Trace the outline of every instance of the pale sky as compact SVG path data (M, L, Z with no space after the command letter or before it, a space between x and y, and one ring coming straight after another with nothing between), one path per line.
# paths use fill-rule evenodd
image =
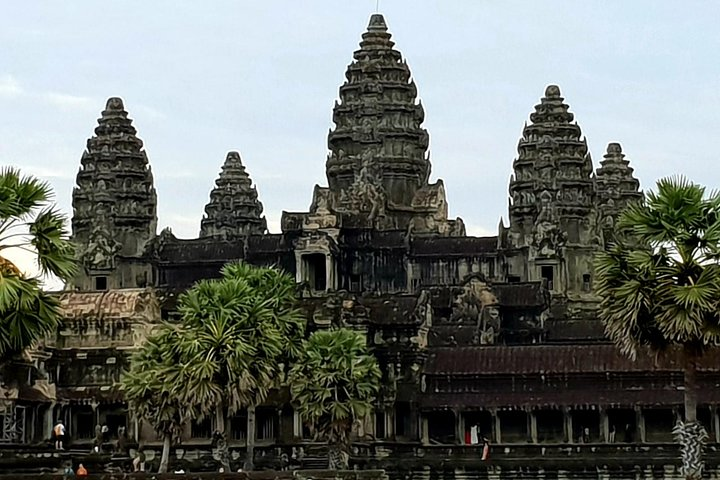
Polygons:
M121 96L150 158L158 194L159 230L168 225L179 238L196 238L210 190L228 150L239 150L263 202L271 233L278 233L281 211L307 211L315 183L326 185L324 166L333 104L371 13L375 12L375 0L231 1L37 1L2 1L0 33L0 165L12 165L48 180L56 190L59 207L70 215L72 189L83 151L108 96ZM398 48L409 63L425 109L431 141L432 178L445 180L451 216L462 216L471 235L494 235L500 216L507 218L507 184L523 125L549 83L557 83L587 137L596 167L608 142L619 140L644 189L663 176L679 173L713 188L720 185L716 139L720 130L720 1L587 1L381 0L380 7Z

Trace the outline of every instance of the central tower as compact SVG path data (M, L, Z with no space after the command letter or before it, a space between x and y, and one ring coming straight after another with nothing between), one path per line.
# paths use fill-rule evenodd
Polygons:
M430 136L421 126L424 119L424 109L417 99L417 90L409 69L400 52L395 50L383 16L376 14L371 17L367 31L363 34L359 49L354 54L354 61L346 68L346 82L339 88L340 103L336 103L333 114L333 120L337 127L329 133L328 142L330 153L327 163L327 177L331 191L348 195L357 178L375 177L381 181L377 188L392 206L409 207L418 189L427 183L430 172L430 164L426 153Z
M443 182L439 180L432 184L428 183L431 168L428 151L429 133L421 126L424 120L424 110L417 97L417 89L403 55L395 49L384 18L381 14L373 14L345 74L346 80L339 90L339 102L335 103L333 114L334 127L328 134L329 153L326 162L327 188L316 186L310 210L304 220L296 214L284 214L283 231L295 229L301 224L316 225L382 230L408 230L445 235L465 235L462 220L448 220L447 203Z

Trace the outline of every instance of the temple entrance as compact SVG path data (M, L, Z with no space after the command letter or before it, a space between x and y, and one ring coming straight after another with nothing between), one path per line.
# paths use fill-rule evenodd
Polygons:
M537 441L540 443L565 443L564 422L563 412L559 410L548 410L538 410L534 413L536 418L537 432Z
M643 411L645 422L645 440L648 442L655 442L659 443L668 442L673 442L673 437L672 430L676 419L675 414L672 409L664 409L659 408L655 409L648 409Z
M411 438L413 435L411 431L411 410L409 402L396 402L395 407L395 413L394 417L395 423L395 436L398 438Z
M523 443L527 442L529 437L528 432L528 417L526 412L521 410L516 410L512 411L506 411L498 412L501 428L501 443Z
M73 419L73 424L71 425L70 436L71 436L78 440L84 440L93 439L95 436L95 426L97 425L96 414L91 406L79 405L72 407Z
M441 411L439 412L432 412L428 413L428 430L430 442L432 443L451 444L456 443L455 424L455 415L450 411Z
M600 415L598 410L574 410L571 412L573 428L573 441L577 443L595 443L600 442L601 438L600 429Z
M630 409L609 409L607 413L608 417L609 429L608 443L631 443L637 440L637 429L636 414L634 410Z
M493 418L489 411L479 411L477 412L467 412L463 413L465 429L463 443L466 444L481 444L484 437L492 441L492 430Z

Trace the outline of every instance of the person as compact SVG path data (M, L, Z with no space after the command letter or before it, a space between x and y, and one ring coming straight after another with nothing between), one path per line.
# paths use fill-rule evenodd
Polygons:
M75 472L74 472L71 464L68 464L65 468L63 474L63 480L67 480L75 478Z
M134 459L133 460L133 468L135 472L145 472L145 455L141 447L137 451Z
M489 456L489 442L487 438L483 437L483 444L482 457L482 461L484 461L488 460Z
M88 471L87 470L83 465L84 464L80 463L78 468L76 474L78 477L85 477L88 475Z
M107 424L103 424L101 428L102 442L104 444L108 443L110 434L109 428Z
M53 431L55 438L55 450L64 450L64 446L63 444L66 430L62 420L58 420L58 422L54 427Z

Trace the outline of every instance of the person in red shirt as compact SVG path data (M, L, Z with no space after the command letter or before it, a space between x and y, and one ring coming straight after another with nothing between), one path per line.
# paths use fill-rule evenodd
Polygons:
M79 477L84 477L88 476L88 472L83 465L84 464L79 464L79 466L76 472L76 476Z

